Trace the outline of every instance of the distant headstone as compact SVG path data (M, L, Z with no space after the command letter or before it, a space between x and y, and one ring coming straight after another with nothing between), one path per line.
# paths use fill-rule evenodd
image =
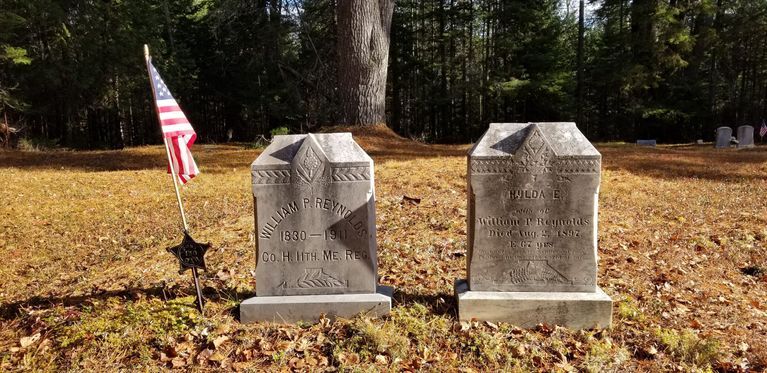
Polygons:
M737 142L738 140L737 148L745 148L754 147L754 127L749 125L744 125L737 128Z
M645 146L652 147L656 147L657 143L655 139L650 139L652 140L637 140L636 144L639 146Z
M732 129L729 127L719 127L716 131L716 137L715 148L729 148L730 144L730 140L732 136Z
M530 328L542 322L575 328L610 327L612 301L597 285L597 207L601 168L601 155L577 128L575 123L494 123L470 151L468 157L468 279L455 282L460 320L474 319L506 322Z
M317 320L320 315L350 317L362 312L374 315L387 314L391 307L392 288L377 286L377 271L373 160L362 150L349 133L278 135L251 166L256 224L256 296L246 300L240 306L241 322L265 321L288 322Z
M702 145L704 144L704 140L702 139L698 139L696 142L697 145Z

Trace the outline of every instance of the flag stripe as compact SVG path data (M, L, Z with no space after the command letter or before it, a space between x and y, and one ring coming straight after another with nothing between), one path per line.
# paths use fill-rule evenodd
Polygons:
M181 125L186 124L190 126L187 126L189 131L192 131L191 126L187 118L183 117L184 118L173 118L162 120L161 123L164 126L177 125Z
M193 131L191 124L187 121L183 122L163 124L162 127L163 132L167 133L168 132L185 132L188 134Z
M171 105L167 106L158 106L159 111L162 113L176 111L181 111L180 107L177 105Z
M163 121L170 119L186 118L183 112L179 111L172 111L170 112L161 112L159 115L160 120Z
M193 128L154 66L149 61L148 65L157 110L163 136L170 155L170 161L168 165L168 172L175 171L176 176L181 183L185 184L200 172L191 153L191 148L196 138L196 134Z

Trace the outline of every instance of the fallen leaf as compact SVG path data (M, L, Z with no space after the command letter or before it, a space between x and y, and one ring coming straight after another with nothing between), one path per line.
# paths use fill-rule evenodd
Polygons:
M196 360L201 363L208 360L210 356L212 356L214 352L213 350L209 349L204 349L196 356Z
M33 335L28 337L22 337L20 340L20 345L23 349L24 348L28 347L36 342L40 339L40 333L37 333Z
M657 348L653 345L651 345L646 351L648 355L655 356L658 352Z
M749 344L745 342L742 342L738 344L738 349L743 352L747 352L749 349Z
M402 204L408 203L412 205L416 205L420 204L421 200L421 198L410 197L405 195L403 195L401 203Z
M218 349L222 344L230 339L228 336L220 336L213 340L213 345L215 349Z
M214 353L208 357L208 360L213 361L220 362L225 359L225 356L222 354L218 352L216 352Z
M221 281L225 281L231 278L231 275L227 272L223 270L221 270L217 272L216 275Z
M290 359L288 364L291 368L296 369L301 369L305 367L306 365L304 360L297 357L294 357Z
M183 367L186 365L186 361L182 358L181 357L177 357L171 360L171 364L173 368L178 368Z

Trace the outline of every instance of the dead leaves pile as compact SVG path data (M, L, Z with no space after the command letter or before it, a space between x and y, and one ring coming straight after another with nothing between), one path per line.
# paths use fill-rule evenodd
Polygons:
M66 167L50 159L0 153L0 183L6 187L0 224L0 320L0 370L191 369L321 371L352 369L465 371L532 370L706 370L736 371L767 369L767 227L765 186L767 151L722 152L697 148L662 148L646 151L630 147L602 146L603 161L599 229L599 284L615 301L613 329L605 331L573 331L546 324L531 330L480 321L456 322L452 291L453 281L466 275L466 147L416 145L375 130L359 140L376 161L377 234L380 283L396 286L394 313L381 319L328 320L306 325L240 324L234 317L239 302L253 293L252 199L249 191L247 165L258 155L255 151L233 147L203 146L196 155L205 177L194 180L184 192L195 235L214 244L206 259L212 271L201 277L208 299L206 319L193 318L193 291L188 277L177 276L177 263L158 251L177 240L177 232L166 216L175 216L172 193L162 171L162 148L148 147L103 154L65 153Z

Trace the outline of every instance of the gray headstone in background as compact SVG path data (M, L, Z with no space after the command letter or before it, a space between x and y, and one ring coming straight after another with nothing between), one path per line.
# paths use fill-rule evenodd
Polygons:
M388 312L391 297L377 292L377 272L373 161L354 141L350 133L291 135L275 136L274 140L253 163L251 168L256 220L256 296L241 304L241 317L243 322L262 320L291 321L317 319L322 312L332 316L350 317L371 307L366 303L355 301L363 298L383 305L375 309L377 314ZM349 294L367 294L371 297L354 296ZM328 295L350 295L346 298Z
M655 139L651 139L653 140L637 140L636 143L637 145L642 146L656 147L657 143Z
M597 260L597 208L602 156L578 129L574 123L494 123L468 153L468 286L456 283L459 306L459 316L462 320L476 317L493 321L505 321L524 326L532 326L542 321L576 327L609 326L611 300L596 286ZM578 310L593 309L579 306L583 301L601 304L593 314L583 314Z
M730 148L730 140L732 136L732 129L729 127L719 127L716 131L715 148Z
M743 148L754 147L754 127L749 125L745 125L737 127L737 139L738 143L737 148Z

